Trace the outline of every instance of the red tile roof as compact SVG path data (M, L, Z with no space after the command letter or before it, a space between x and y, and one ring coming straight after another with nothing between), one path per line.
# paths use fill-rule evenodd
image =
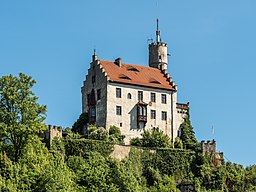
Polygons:
M103 68L110 80L111 81L121 83L151 87L157 88L166 89L174 91L176 90L174 86L173 82L169 82L168 80L161 71L162 70L146 66L142 66L131 64L121 64L121 68L117 63L113 62L101 60L99 62L100 64Z

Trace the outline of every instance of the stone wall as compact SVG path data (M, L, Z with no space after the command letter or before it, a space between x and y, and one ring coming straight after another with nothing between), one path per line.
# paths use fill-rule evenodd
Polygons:
M131 146L127 146L115 144L114 147L114 149L110 156L111 157L116 159L121 160L128 156L131 149Z
M92 62L88 71L88 73L84 82L82 89L81 88L82 94L82 111L83 113L87 113L89 112L89 108L87 104L88 104L87 97L88 94L92 94L91 93L94 88L96 103L96 125L99 126L105 127L106 125L106 112L107 92L107 78L105 75L104 71L99 63L99 61L95 60L97 61ZM99 100L97 97L97 90L101 89L101 97ZM93 76L95 77L95 82L92 82Z
M184 122L184 120L187 116L188 118L189 112L189 103L186 104L176 103L176 110L175 108L176 113L174 114L176 114L174 120L175 118L175 127L177 127L178 131L173 134L176 134L177 132L177 135L174 135L174 138L182 136L181 135L180 125Z
M48 125L48 130L45 131L43 135L39 136L42 137L46 140L47 144L47 146L50 146L52 142L52 141L55 137L60 138L62 138L62 127L60 126L56 126Z
M143 148L134 146L124 145L115 144L114 147L114 149L110 156L111 157L116 159L121 160L125 158L129 155L129 153L132 148L136 148L142 151L143 151ZM152 150L151 148L150 153L154 153L157 151L153 149Z
M210 141L209 139L206 143L203 139L203 141L201 141L201 149L203 154L206 154L210 156L214 165L217 167L221 166L222 165L224 160L223 157L223 153L221 152L216 152L216 141L214 140Z
M176 102L176 93L168 90L159 89L144 87L134 85L130 85L113 83L109 83L107 90L107 114L106 127L109 128L112 124L120 128L122 134L126 136L125 143L128 144L131 138L136 137L141 137L141 133L143 133L143 128L138 127L137 120L137 111L138 95L138 91L143 91L143 102L147 103L147 121L144 128L146 129L150 129L154 127L158 127L166 134L171 137L172 117L175 106ZM116 106L122 106L122 115L116 115ZM116 88L121 88L121 98L116 98ZM166 94L166 104L161 103L161 94ZM152 92L156 94L156 102L150 102ZM156 119L151 119L151 110L156 110ZM162 111L167 111L167 120L162 120ZM128 99L128 94L131 94L131 99ZM175 127L173 132L177 132L177 128Z

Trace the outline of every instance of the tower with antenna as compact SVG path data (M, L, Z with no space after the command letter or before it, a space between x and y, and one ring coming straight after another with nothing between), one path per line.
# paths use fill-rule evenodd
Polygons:
M155 68L157 68L163 70L167 70L168 59L167 56L167 43L162 42L160 34L159 26L159 22L157 18L157 23L156 38L155 42L150 43L149 46L149 66Z

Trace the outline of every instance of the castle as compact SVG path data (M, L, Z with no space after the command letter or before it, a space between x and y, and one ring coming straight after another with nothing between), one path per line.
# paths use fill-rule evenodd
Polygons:
M174 141L175 138L180 136L180 125L189 112L189 104L178 103L177 96L177 87L171 77L167 70L168 60L167 43L163 42L161 38L157 20L156 40L149 44L149 61L148 66L143 66L123 63L121 58L118 58L114 61L99 60L94 50L88 73L81 89L82 95L82 112L88 114L89 124L95 124L98 126L109 128L112 124L120 128L122 134L125 135L125 143L128 144L131 138L140 137L144 129L150 129L154 127L158 127Z

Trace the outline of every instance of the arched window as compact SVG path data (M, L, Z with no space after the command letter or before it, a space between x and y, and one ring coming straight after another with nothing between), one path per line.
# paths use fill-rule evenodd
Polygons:
M127 99L131 99L132 98L131 93L128 93L127 95Z

